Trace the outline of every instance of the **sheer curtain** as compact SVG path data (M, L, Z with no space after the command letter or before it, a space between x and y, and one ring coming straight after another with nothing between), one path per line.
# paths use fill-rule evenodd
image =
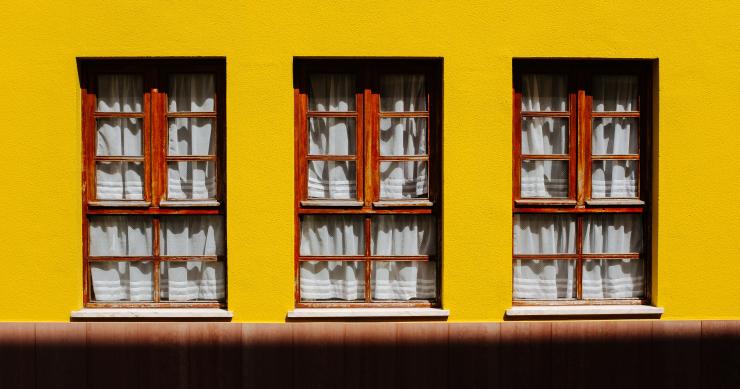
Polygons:
M309 120L309 155L355 155L356 149L356 118L343 118L311 117Z
M213 119L209 118L169 118L169 142L168 155L213 155L216 151L216 146L215 131L213 131Z
M144 169L142 163L134 162L111 161L96 163L96 198L103 200L143 200L143 187ZM143 148L143 136L140 118L101 118L96 121L97 134L96 147L96 156L141 156ZM143 83L140 75L129 75L109 74L99 76L96 95L98 112L113 113L125 113L142 112Z
M568 162L556 160L523 160L521 170L521 187L520 189L522 198L564 198L568 197Z
M425 76L422 74L396 74L394 75L385 75L381 77L380 86L381 111L388 112L396 112L427 111L427 98L425 84Z
M169 80L169 91L168 95L169 105L169 112L214 112L215 84L213 74L172 74Z
M428 162L424 161L381 161L379 166L380 176L380 199L398 199L421 198L428 197Z
M217 215L190 215L186 216L165 216L160 219L160 256L217 256L224 255L225 249L223 222L223 216ZM163 262L161 269L161 299L174 301L195 300L211 300L220 299L225 296L224 271L223 262L190 260L191 261Z
M427 118L380 118L380 155L385 156L422 155L427 155Z
M311 74L309 78L309 111L336 112L346 112L355 111L355 76L351 74Z
M562 112L568 110L567 77L563 75L545 74L524 74L522 77L522 111L558 111Z
M622 75L603 75L594 77L593 82L593 112L607 112L611 111L618 112L638 111L638 106L637 98L638 94L638 79L636 76Z
M143 216L96 216L89 219L89 255L93 257L120 256L148 256L152 254L152 235L151 218ZM153 299L153 282L152 261L91 261L89 266L92 283L93 294L92 299L96 301L149 301Z
M639 297L643 296L644 280L643 260L639 259L598 259L584 261L583 278L583 297L588 299L601 298L628 298ZM642 253L642 220L640 215L632 214L603 214L587 217L584 221L583 246L583 253L608 253L612 254L627 253Z
M564 254L571 253L575 255L576 223L574 217L565 215L517 214L514 218L514 254ZM575 298L575 260L551 260L519 259L514 261L514 299L544 299Z

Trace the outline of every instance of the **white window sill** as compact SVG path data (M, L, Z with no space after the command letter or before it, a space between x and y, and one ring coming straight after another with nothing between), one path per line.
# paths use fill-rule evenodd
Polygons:
M422 318L426 317L431 318L447 318L449 315L449 310L430 308L297 308L287 313L287 318L373 318L396 317Z
M506 309L506 317L523 317L554 316L609 316L613 315L630 316L658 316L664 313L664 308L642 305L602 305L598 306L518 306Z
M233 312L227 310L210 308L203 309L197 308L152 308L146 309L142 308L138 309L118 308L86 308L71 312L71 319L102 319L119 318L123 319L150 318L166 319L170 318L195 319L231 319L233 316Z

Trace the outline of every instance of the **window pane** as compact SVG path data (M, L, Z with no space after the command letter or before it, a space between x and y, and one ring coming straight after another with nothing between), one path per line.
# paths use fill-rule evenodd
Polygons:
M636 76L624 76L610 75L608 76L595 76L593 82L593 112L601 112L616 111L621 112L638 110L637 98L638 94L638 80Z
M436 297L436 262L418 261L373 261L372 266L371 282L372 298L375 300L400 300L423 299L432 299Z
M568 215L522 214L516 214L514 217L514 254L550 254L575 253L576 225L575 217Z
M97 79L98 83L97 88L97 112L142 112L143 81L141 76L137 75L121 75L114 74L110 75L99 75Z
M144 195L143 187L144 183L144 165L140 162L123 162L113 161L111 162L96 162L96 198L100 200L144 200Z
M100 118L96 120L97 134L97 139L96 155L101 156L143 156L143 144L142 121L140 118Z
M89 238L90 242L89 251L89 256L152 256L152 223L150 217L129 215L121 216L117 215L105 216L89 216Z
M638 138L639 134L637 118L594 118L592 132L592 155L615 155L638 154Z
M555 160L523 160L521 170L521 198L568 198L569 173L567 161Z
M364 289L365 265L363 261L308 261L300 263L300 292L302 301L331 300L364 300Z
M356 110L355 105L355 95L356 91L355 84L355 76L352 74L312 74L310 77L309 106L309 111L351 112Z
M380 155L385 156L418 155L423 155L427 154L427 118L380 118Z
M427 111L427 101L425 85L425 76L422 74L405 74L403 75L385 75L381 77L380 86L381 111L390 112Z
M584 260L583 265L583 276L582 287L584 299L634 298L638 298L644 296L644 275L643 262L638 259L600 259L596 260Z
M214 112L215 87L214 78L213 74L176 74L170 76L168 97L169 101L169 112Z
M160 263L160 298L164 301L218 300L225 298L224 267L224 262L198 261L169 261Z
M91 300L96 301L153 301L153 266L151 261L96 261L89 263L92 283L92 291Z
M376 256L431 255L436 254L436 223L433 215L377 215L372 217L371 254Z
M536 117L524 117L522 121L522 125L521 154L568 154L568 118Z
M529 74L522 75L522 111L568 111L568 102L567 79L565 75Z
M215 163L211 161L180 161L176 162L168 162L168 199L185 200L191 200L214 199L216 196L216 180Z
M591 215L585 217L583 227L583 253L638 253L642 251L642 219L640 214L601 214L599 215Z
M329 161L313 160L308 162L308 198L331 199L355 199L357 195L356 182L356 161Z
M224 255L224 220L222 215L178 215L176 216L162 216L160 220L160 255L165 256L207 256Z
M514 260L513 299L536 299L543 300L572 299L576 298L576 281L575 260L535 260L535 259Z
M356 118L311 117L309 120L309 155L356 155Z
M382 161L380 164L380 199L398 199L427 198L429 194L428 191L428 161Z
M168 155L214 155L216 152L216 138L212 118L169 118L169 142Z
M602 161L592 161L592 198L635 198L637 186L637 172L638 162L631 160L602 160Z
M364 255L364 224L362 216L338 215L306 215L301 218L301 232L300 255L307 256L341 256Z

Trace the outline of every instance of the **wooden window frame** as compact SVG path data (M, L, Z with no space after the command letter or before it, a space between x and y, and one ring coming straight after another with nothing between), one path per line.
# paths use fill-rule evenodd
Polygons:
M516 254L512 244L512 287L513 283L513 264L517 259L576 260L576 299L540 300L511 298L513 306L540 305L645 305L651 303L651 261L652 248L651 215L652 117L653 95L652 62L645 60L593 60L539 59L513 59L513 173L512 214L561 214L572 215L576 221L576 254ZM644 271L643 298L582 299L582 283L583 261L589 259L641 259ZM638 214L642 216L643 242L642 252L625 254L584 254L582 250L584 217L607 213ZM569 197L562 199L521 198L521 163L524 158L530 159L567 159L569 163ZM532 117L559 116L569 118L569 153L561 156L522 155L521 150L521 128L523 117ZM568 112L521 112L522 91L521 84L522 74L563 74L568 76ZM638 155L592 155L591 141L592 133L592 119L603 117L638 117ZM596 160L636 160L638 164L636 198L604 198L592 199L591 194L591 162ZM638 77L638 111L618 112L593 112L592 80L594 75L630 75Z
M225 58L137 59L92 58L78 60L82 103L82 224L83 246L83 303L85 308L226 308L228 298L227 255L211 256L160 256L160 217L167 215L222 215L225 240L226 234L226 135ZM97 215L146 215L151 217L152 239L152 254L148 256L107 257L94 257L89 254L89 218ZM186 260L207 261L223 261L225 296L221 301L160 301L160 262L181 262ZM95 261L152 261L153 301L142 302L134 301L93 301L91 289L92 285L89 264ZM216 197L212 200L167 200L167 160L215 160L216 182ZM96 200L95 167L96 160L126 160L131 159L144 162L144 200ZM100 117L141 117L143 121L143 157L96 157L96 119ZM168 156L168 121L169 117L213 117L216 142L216 154L207 156ZM142 113L96 113L97 74L131 74L142 74L143 82ZM169 113L167 97L169 74L209 73L214 74L214 112ZM224 253L227 248L224 241Z
M295 158L294 177L295 198L294 205L294 237L295 307L300 308L336 308L441 307L442 251L442 192L441 183L442 161L441 155L442 133L442 58L378 59L334 59L302 57L294 59ZM333 157L317 158L308 155L308 118L313 116L324 117L350 116L356 118L356 156L352 159L357 161L357 200L329 200L309 199L307 195L307 161L311 159L334 159ZM383 256L371 255L372 216L389 214L434 215L436 222L436 254L416 256ZM304 256L300 255L301 217L305 215L357 215L363 217L365 253L359 256ZM304 261L364 261L365 301L302 301L300 291L300 264ZM373 300L371 292L371 273L373 261L436 261L436 297L432 299L403 301ZM379 163L386 161L428 160L428 198L401 200L380 200ZM427 157L392 156L380 156L379 143L379 123L381 117L427 117ZM356 75L356 113L331 112L310 112L308 100L308 76L312 73L351 73ZM425 74L425 83L427 95L427 111L402 112L381 112L379 82L381 74L409 74Z

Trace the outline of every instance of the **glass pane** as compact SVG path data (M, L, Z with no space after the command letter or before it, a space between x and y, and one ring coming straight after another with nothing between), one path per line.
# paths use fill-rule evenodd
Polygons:
M638 139L639 135L638 122L638 118L594 118L592 132L592 155L615 155L638 154Z
M168 95L169 103L169 112L213 112L215 103L215 86L213 74L175 74L170 76L169 81L169 91Z
M143 81L141 75L129 75L111 74L109 75L99 75L97 79L98 83L97 88L97 112L142 112Z
M160 263L160 298L164 301L186 301L219 300L225 298L225 274L223 262L201 261L168 261Z
M380 84L380 89L381 111L390 112L400 112L423 111L427 111L427 99L425 85L425 76L422 74L405 74L401 75L385 75L381 77Z
M567 79L566 75L530 74L526 74L522 76L522 111L568 111L568 102Z
M356 155L356 118L311 117L309 120L309 155Z
M356 161L324 161L314 160L308 162L308 197L322 199L356 199L357 194L356 185Z
M612 75L606 76L595 76L593 82L593 112L604 112L615 111L619 112L634 111L638 110L637 98L638 94L638 76Z
M637 194L637 171L638 165L637 161L631 160L602 160L602 161L592 161L592 198L635 198Z
M385 156L418 155L423 155L427 154L427 118L380 118L380 155Z
M521 198L568 198L569 173L567 161L557 160L523 160L521 171Z
M640 214L601 214L599 215L591 215L585 217L583 227L583 253L638 253L642 251L642 219Z
M524 117L522 120L522 137L521 142L522 154L568 154L568 118L536 117Z
M428 189L428 161L382 161L380 164L380 199L401 199L428 198L429 194Z
M576 252L575 244L576 226L575 216L567 215L527 214L516 214L514 217L514 254L551 254L574 253Z
M532 299L543 300L572 299L576 298L576 260L552 260L518 259L514 261L513 294L513 299Z
M143 142L142 119L138 118L100 118L96 120L97 134L97 140L96 155L101 156L143 156Z
M309 98L309 111L351 112L356 110L355 105L355 76L352 74L311 74L309 78L310 83Z
M436 251L436 221L432 215L410 215L390 214L388 215L377 215L372 217L371 254L376 256L427 255L434 255Z
M168 155L214 155L216 152L216 138L212 118L169 118L169 142Z
M151 261L96 261L89 263L92 286L91 301L153 301L153 265Z
M436 297L436 262L418 261L374 261L372 264L371 283L372 297L375 300L401 300L424 299L432 299Z
M185 200L216 199L216 180L215 163L211 161L179 161L177 162L168 162L168 199Z
M301 230L300 255L307 256L341 256L364 255L364 224L362 216L348 215L306 215L301 218Z
M361 261L308 261L300 263L300 292L302 301L331 300L364 300L364 291L365 263Z
M644 297L644 269L643 262L638 259L599 259L597 260L584 260L583 265L583 273L582 290L584 299L636 298Z
M160 221L160 255L165 256L213 256L225 254L224 230L224 218L220 215L178 215L174 216L161 216Z
M89 216L89 256L152 256L152 218L147 216L117 215L101 216Z
M144 183L144 167L142 162L124 162L112 161L110 162L96 162L96 198L99 200L144 200L144 195L143 187Z

